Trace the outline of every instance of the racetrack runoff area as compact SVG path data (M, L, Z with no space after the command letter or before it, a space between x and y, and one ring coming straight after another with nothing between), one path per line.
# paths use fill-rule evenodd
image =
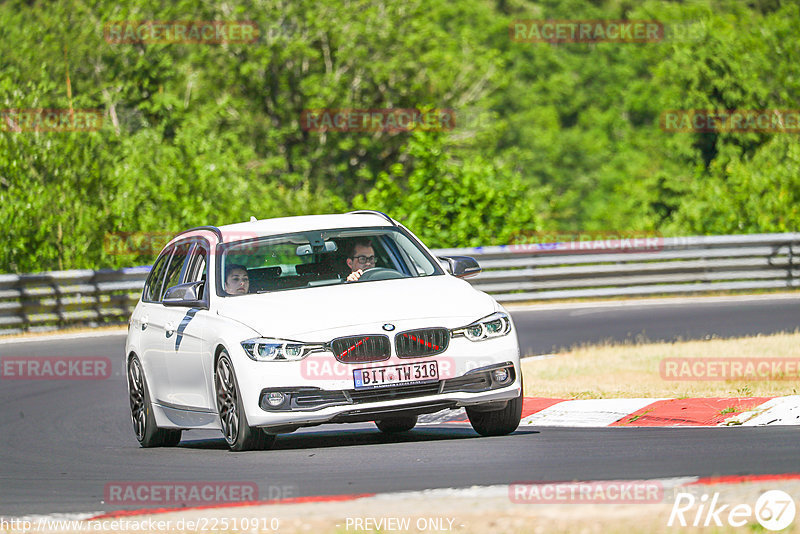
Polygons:
M800 533L795 505L788 502L787 497L800 495L800 474L710 478L689 477L632 481L592 481L557 483L531 483L371 495L357 495L300 499L262 503L242 503L230 507L130 512L90 517L34 517L17 519L15 525L0 522L0 531L18 533L36 531L68 534L82 532L164 532L185 533L202 531L304 534L311 532L320 534L409 532L414 533L450 532L464 534L507 533L601 533L720 532L767 531L764 526L789 525L781 532Z
M779 490L798 498L800 490L795 476L728 478L708 486L709 480L691 476L700 470L665 468L671 476L678 472L683 478L622 481L580 478L586 468L573 470L565 484L507 477L508 485L481 484L470 488L329 497L304 497L269 503L256 502L212 509L148 510L86 521L98 514L38 518L41 532L129 531L134 532L467 532L741 532L760 528L752 513L765 492ZM725 442L737 436L750 436L725 452L742 469L726 471L748 473L749 460L769 449L756 432L778 430L793 432L785 423L796 416L795 380L718 380L676 381L660 377L660 361L670 358L752 357L748 352L733 352L733 345L752 346L755 356L794 358L794 334L734 339L697 341L696 349L685 343L667 343L647 345L594 345L523 361L527 398L519 433L505 438L474 438L467 424L450 417L421 423L419 433L430 436L417 443L402 443L412 459L426 457L419 447L446 450L449 456L463 455L463 445L472 444L488 454L501 449L498 444L517 442L530 451L543 450L547 438L556 444L551 452L570 444L572 453L596 458L585 466L605 462L592 453L604 449L610 456L625 441L626 461L634 467L646 459L655 461L659 453L649 448L662 441L664 450L681 448L688 434L723 433ZM680 452L688 457L723 449L721 441L705 440ZM798 471L796 462L784 460L751 472L780 473ZM661 487L660 501L631 502L637 487L648 498L653 487ZM436 442L431 432L447 432L446 428L460 429L459 440ZM370 449L392 450L390 441L384 447L365 438L353 452L369 453ZM266 476L271 478L270 451L265 451L257 458ZM670 426L657 436L642 441L638 436L651 430L647 426ZM667 527L677 501L687 526L680 526L678 514ZM654 477L654 469L646 464L632 476ZM0 522L0 531L22 532L17 526ZM296 450L320 457L324 449L305 450L299 443ZM746 518L745 526L732 526L727 522L734 507L734 523ZM540 454L537 461L524 463L546 466L548 457ZM183 449L174 454L184 457L202 452ZM735 428L685 429L730 424ZM638 461L626 455L642 447ZM796 453L784 451L783 460L797 458ZM611 442L598 440L601 434L615 436ZM591 496L602 501L586 503L587 487ZM786 532L797 532L796 519ZM783 428L737 428L751 425ZM785 506L778 498L768 506ZM670 440L673 432L685 438ZM80 523L52 523L55 519ZM774 416L781 409L785 420ZM426 468L437 470L435 462Z

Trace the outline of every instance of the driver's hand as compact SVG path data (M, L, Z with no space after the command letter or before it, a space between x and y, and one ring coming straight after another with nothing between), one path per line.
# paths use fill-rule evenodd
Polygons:
M358 270L353 272L347 277L346 281L352 282L353 281L357 281L361 277L364 272L363 268Z

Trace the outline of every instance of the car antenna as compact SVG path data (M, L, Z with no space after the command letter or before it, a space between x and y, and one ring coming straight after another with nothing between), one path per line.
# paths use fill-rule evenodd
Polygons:
M250 218L250 222L257 222L257 218L255 216L251 216Z

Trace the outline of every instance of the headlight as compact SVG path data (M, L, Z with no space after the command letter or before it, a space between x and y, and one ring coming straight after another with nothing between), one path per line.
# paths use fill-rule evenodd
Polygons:
M488 316L467 326L451 330L452 336L457 337L463 336L472 341L480 341L493 338L505 336L511 331L511 323L507 314L502 312L496 312Z
M242 347L250 358L256 361L295 361L300 360L315 352L326 351L324 344L312 343L306 343L283 340L264 338L257 338L241 342Z

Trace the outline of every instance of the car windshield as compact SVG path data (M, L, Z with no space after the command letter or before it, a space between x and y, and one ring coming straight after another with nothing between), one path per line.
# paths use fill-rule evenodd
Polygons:
M358 283L372 281L443 274L441 269L415 242L402 232L395 228L373 229L345 229L308 231L226 244L220 259L221 285L217 292L223 296L230 296L277 291L345 283L351 272L362 270Z

